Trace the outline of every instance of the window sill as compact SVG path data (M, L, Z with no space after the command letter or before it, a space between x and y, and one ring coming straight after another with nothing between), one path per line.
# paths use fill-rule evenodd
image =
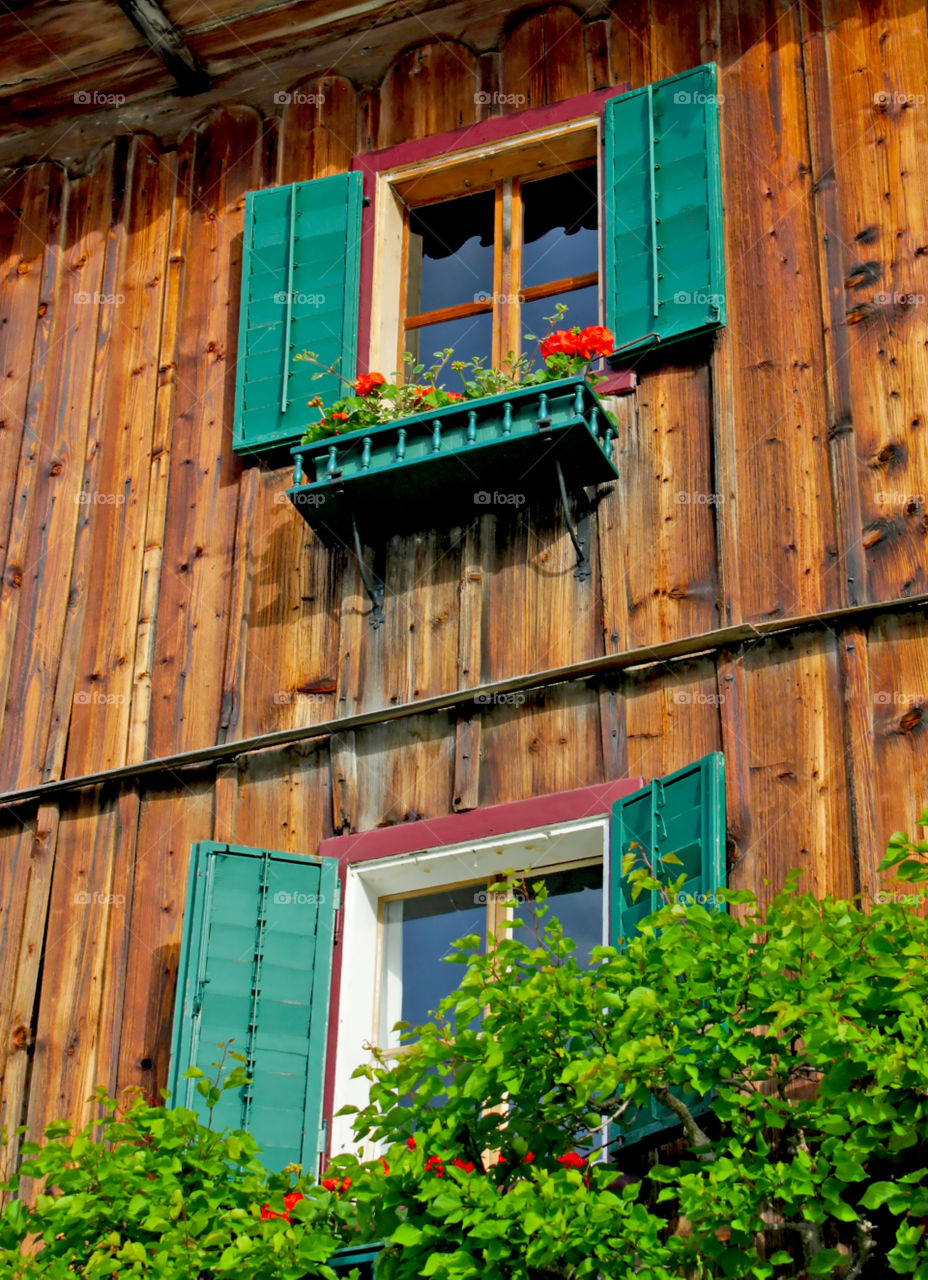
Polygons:
M325 543L351 543L353 515L363 523L365 533L394 534L470 521L477 515L517 510L534 498L556 500L559 490L558 463L569 490L613 481L619 476L611 458L615 430L596 395L580 376L450 406L294 448L294 481L286 496Z

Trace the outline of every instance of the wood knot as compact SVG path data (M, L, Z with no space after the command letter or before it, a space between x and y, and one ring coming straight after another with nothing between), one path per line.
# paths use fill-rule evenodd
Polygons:
M29 1047L32 1041L31 1030L28 1026L20 1025L13 1030L11 1038L11 1047L17 1051L24 1051Z
M24 260L20 260L16 267L16 274L20 276L24 276L28 274L30 270L30 264Z
M896 729L896 733L911 733L921 726L925 716L924 702L918 702L907 709L899 718Z

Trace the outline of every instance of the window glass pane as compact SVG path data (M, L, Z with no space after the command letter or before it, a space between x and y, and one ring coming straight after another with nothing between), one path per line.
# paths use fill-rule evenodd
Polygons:
M488 191L409 211L407 314L413 315L464 302L474 301L477 294L490 295L493 286L494 228L494 192Z
M555 305L561 303L568 307L565 317L556 327L560 328L585 327L599 324L599 291L595 285L582 289L569 291L559 295L538 299L522 304L521 312L522 350L530 354L536 353L536 363L541 363L537 358L538 343L526 342L525 334L531 333L541 337L549 330L545 318L555 314Z
M451 951L451 943L466 934L477 933L483 938L486 932L486 894L484 885L479 884L386 903L384 915L384 970L381 1001L382 1011L380 1041L384 1047L399 1040L390 1028L400 1019L416 1026L425 1022L444 996L456 989L463 975L462 967L441 962Z
M598 199L596 166L526 183L523 187L523 221L522 288L541 284L598 270Z
M546 904L548 911L542 923L556 917L559 921L565 934L577 943L573 956L581 966L589 965L591 949L603 943L603 882L602 865L598 864L540 876L528 881L526 889L530 898L533 886L544 880L548 894ZM514 910L514 917L525 922L522 927L514 931L513 936L533 945L534 929L529 901L521 901Z
M490 364L492 345L492 316L488 312L477 315L427 326L407 331L406 348L417 360L428 368L436 363L434 352L450 347L454 349L452 360L468 361L476 357L482 357L486 367ZM450 368L450 361L438 379L438 385L452 391L460 391L462 387L461 375Z

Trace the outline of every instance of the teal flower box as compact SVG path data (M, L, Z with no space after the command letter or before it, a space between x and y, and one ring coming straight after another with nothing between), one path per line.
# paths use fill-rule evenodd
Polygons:
M482 513L516 511L535 500L558 501L561 493L616 480L617 472L612 459L615 429L597 397L581 375L476 400L468 400L368 428L294 447L295 475L286 495L324 543L352 545L356 525L367 542L404 532L445 527L467 522Z

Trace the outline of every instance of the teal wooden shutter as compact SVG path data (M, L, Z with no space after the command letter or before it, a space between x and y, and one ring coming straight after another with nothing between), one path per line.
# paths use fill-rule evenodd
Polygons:
M309 422L318 420L318 412L307 407L307 401L317 395L328 405L345 393L344 382L355 377L358 328L359 264L362 174L351 172L251 193L246 198L234 434L234 448L240 452L259 452L299 442ZM295 354L311 350L322 364L337 371L312 381L318 366L294 360Z
M275 1171L294 1161L314 1173L321 1146L322 1095L337 879L335 859L315 861L295 855L205 842L192 846L176 997L169 1085L172 1105L188 1106L205 1119L208 1112L192 1081L183 1078L184 1071L193 1064L215 1079L212 1063L219 1060L218 1043L233 1040L232 1049L248 1058L249 1087L224 1093L213 1113L213 1128L247 1129L261 1146L263 1163Z
M726 884L724 764L722 753L713 753L625 797L613 805L609 873L609 945L618 946L633 933L642 919L660 905L657 891L644 892L634 901L623 863L628 854L634 854L638 868L649 862L658 880L669 883L686 874L680 894L710 910L721 906L714 892ZM623 1128L613 1127L612 1138L621 1135L627 1145L658 1133L679 1123L674 1115L652 1099ZM708 1109L708 1101L681 1095L695 1114ZM667 854L673 854L683 866L663 861Z
M717 79L716 65L708 64L607 101L604 109L606 278L605 302L606 324L615 334L616 350L628 354L659 342L667 343L724 325L725 307Z

